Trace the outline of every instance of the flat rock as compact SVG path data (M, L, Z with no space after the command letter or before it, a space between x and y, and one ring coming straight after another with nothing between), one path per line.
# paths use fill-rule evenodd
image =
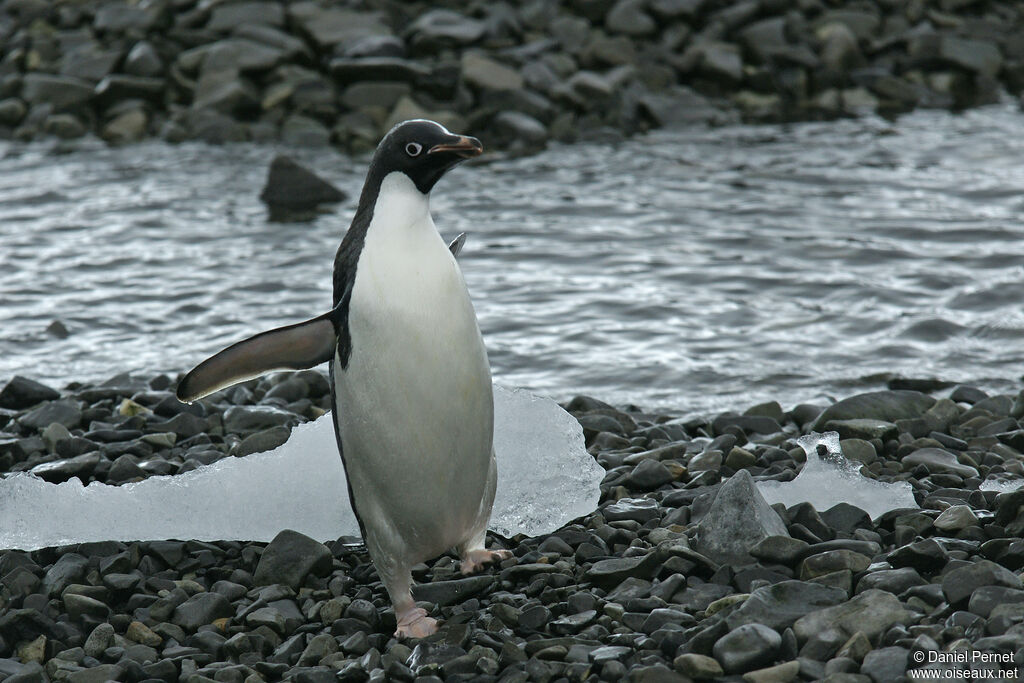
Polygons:
M1017 575L1003 567L989 560L980 560L969 565L952 570L943 576L942 583L942 590L948 602L955 606L965 602L979 588L983 586L1000 586L1016 589L1021 589L1021 582Z
M644 11L647 3L643 0L618 0L605 17L605 24L609 31L634 36L644 36L654 33L657 28L656 22Z
M809 613L795 621L793 628L799 642L805 642L813 637L820 637L832 631L839 642L843 642L858 631L862 631L872 641L894 624L908 624L914 621L914 614L905 608L895 596L890 593L875 589L870 589L858 595L848 602Z
M863 393L843 399L826 408L815 420L812 430L821 431L828 422L834 420L870 419L893 422L899 419L907 419L919 417L935 403L936 399L920 392L904 390L894 390Z
M779 631L789 628L800 618L817 610L838 605L847 600L847 593L840 589L824 585L802 581L790 580L759 588L753 591L745 602L737 609L725 618L731 630L745 624L761 623Z
M378 12L364 12L351 9L334 7L324 7L314 2L299 2L289 6L288 11L292 18L321 51L330 52L337 46L355 42L368 36L377 35L388 35L392 33Z
M953 453L944 449L931 447L925 447L917 450L904 457L902 462L907 470L921 464L931 473L952 473L966 478L979 476L978 470L970 466L961 464Z
M844 420L829 420L825 425L825 430L838 432L841 439L860 439L866 441L874 439L879 439L884 442L894 438L898 435L898 428L894 423L886 421L867 418L856 418Z
M741 470L727 480L719 489L709 511L698 525L696 551L721 564L748 564L754 561L749 552L752 547L769 536L789 536L788 530L780 517L766 502L746 470Z
M934 521L934 526L939 529L945 531L958 531L978 524L979 518L968 505L954 505L943 511Z
M41 402L55 400L60 398L59 392L45 385L30 379L17 375L11 378L0 392L0 408L19 410L31 407Z
M235 610L224 596L218 593L202 592L194 595L175 608L172 616L171 622L189 632L197 630L201 626L210 624L216 619L234 616Z
M465 52L462 56L461 64L462 68L462 76L465 82L481 90L517 90L522 88L524 84L523 77L516 70L477 52Z
M413 589L414 599L430 602L442 606L446 606L459 603L486 591L496 583L496 578L492 575L480 575L457 579L418 584Z
M448 9L434 9L426 12L417 18L409 27L407 31L410 43L414 50L431 52L450 47L461 47L475 43L484 37L487 28L484 23Z
M69 429L73 429L79 425L82 417L82 411L77 402L71 399L63 399L49 402L41 405L19 418L19 422L27 428L40 431L53 423L58 423Z
M330 571L333 558L329 549L323 544L295 531L285 529L278 534L264 550L253 576L254 582L259 585L282 584L298 589L310 573L319 576L324 575Z

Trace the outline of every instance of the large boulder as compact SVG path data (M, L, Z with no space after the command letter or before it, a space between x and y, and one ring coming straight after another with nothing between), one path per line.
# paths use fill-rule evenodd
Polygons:
M266 183L259 197L265 203L274 215L279 215L312 211L321 204L340 202L346 198L345 193L307 168L299 164L290 157L278 154L272 161L269 169Z

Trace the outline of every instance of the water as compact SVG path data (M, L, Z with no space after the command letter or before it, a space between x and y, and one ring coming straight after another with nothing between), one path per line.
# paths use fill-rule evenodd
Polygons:
M879 119L658 133L623 143L557 147L537 156L460 168L439 183L433 201L436 223L445 236L470 233L460 260L480 318L496 379L565 400L576 393L678 413L708 413L777 398L785 407L880 386L879 372L969 382L994 391L1017 391L1024 368L1024 164L1024 117L1013 107L993 107L960 115L922 111L890 123ZM86 142L69 151L49 143L0 145L0 384L16 372L60 386L72 381L98 381L123 371L178 373L240 337L319 314L329 308L332 258L353 210L367 162L328 151L294 151L294 155L348 191L353 199L310 223L270 224L257 197L275 148L263 146L168 146L156 143L117 149ZM66 324L71 336L60 340L45 331L54 319Z

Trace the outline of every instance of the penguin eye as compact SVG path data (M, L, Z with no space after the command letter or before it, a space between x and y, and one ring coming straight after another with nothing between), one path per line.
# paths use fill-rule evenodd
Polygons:
M406 145L405 150L409 156L414 157L418 156L422 150L422 145L415 142L411 142Z

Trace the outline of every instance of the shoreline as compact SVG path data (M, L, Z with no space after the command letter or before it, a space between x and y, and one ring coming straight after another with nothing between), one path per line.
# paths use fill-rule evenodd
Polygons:
M369 151L394 122L424 116L487 140L494 149L529 153L553 141L613 139L654 128L831 119L871 112L892 116L921 107L960 110L996 102L1004 91L1017 98L1024 87L1023 10L996 2L888 3L751 2L727 3L711 0L592 0L576 3L531 3L517 10L509 6L442 9L369 0L353 8L308 1L204 2L157 0L135 4L120 0L107 3L11 2L0 13L0 139L77 138L91 133L115 145L156 137L169 141L200 140L212 143L281 141L301 146L333 146L349 152Z
M293 532L267 543L182 541L98 542L25 552L0 550L0 654L0 678L14 680L356 680L436 676L444 680L518 680L567 677L571 680L688 680L729 675L754 680L894 680L918 664L947 670L982 663L960 653L981 652L987 664L1003 670L1024 662L1024 594L1018 509L1024 493L978 490L984 479L1024 476L1024 397L903 380L902 387L846 397L828 407L803 404L786 411L772 402L706 419L674 420L578 396L564 406L581 422L589 451L606 470L599 509L545 537L491 538L491 544L511 549L517 557L473 577L461 578L455 558L446 555L416 570L417 595L446 624L438 635L418 644L393 640L394 615L365 551L345 538L323 544ZM249 382L190 407L173 404L171 377L120 378L58 392L18 378L0 390L0 470L37 465L52 482L73 476L116 484L262 449L287 437L287 424L314 416L330 389L321 373L305 370ZM749 481L792 481L807 458L794 439L812 430L838 430L844 454L874 480L908 483L920 508L894 511L873 519L848 504L820 510L806 504L767 506Z

